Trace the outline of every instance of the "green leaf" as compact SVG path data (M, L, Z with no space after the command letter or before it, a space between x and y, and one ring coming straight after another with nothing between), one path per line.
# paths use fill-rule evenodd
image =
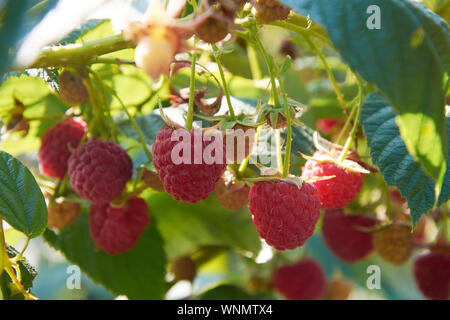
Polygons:
M31 172L22 163L6 152L0 150L0 187L1 191L0 198L0 216L13 227L22 232L29 237L33 238L41 234L46 228L48 216L44 197L40 189Z
M398 120L401 134L409 151L431 177L441 186L446 168L447 140L444 116L444 98L446 89L443 82L444 74L449 72L450 47L450 37L447 24L437 15L411 1L395 0L280 0L285 4L295 9L298 13L311 16L312 20L324 25L333 43L350 66L368 81L376 84L387 97L399 115ZM366 24L371 14L366 12L368 7L374 5L380 7L381 29L369 29ZM424 31L423 40L417 44L417 35L420 28ZM415 43L416 47L411 47L411 40Z
M261 298L258 296L251 295L243 290L242 288L233 285L223 284L215 287L203 293L196 298L199 300L254 300Z
M165 193L151 193L148 200L151 210L158 220L158 227L163 237L167 254L171 258L186 254L192 253L198 246L215 245L232 247L251 252L255 255L259 252L261 245L260 239L253 224L250 214L247 209L242 209L238 211L232 211L225 209L215 200L213 196L196 204L188 204L175 200L169 195Z
M429 211L433 206L435 201L434 186L433 180L427 176L420 166L408 152L395 121L396 116L388 101L377 93L370 93L364 102L361 117L361 121L370 149L370 154L374 163L378 166L387 184L395 186L400 190L402 196L406 197L414 224L418 221L421 215Z
M446 202L450 199L450 152L447 156L447 168L441 193L440 194L438 199L437 206L440 206ZM450 148L450 117L446 117L447 129L447 139L449 146L449 150Z
M138 116L134 117L135 120L143 135L146 144L151 145L153 144L156 138L157 132L164 126L164 122L159 114L154 113L148 115ZM122 134L139 142L140 141L135 129L132 125L130 119L116 121L116 126L117 130Z
M61 251L71 263L77 264L85 274L89 276L93 281L99 283L116 295L125 295L132 299L162 299L164 294L164 280L166 264L166 258L162 247L163 243L157 230L155 220L152 216L149 226L139 240L137 246L122 254L110 255L97 249L90 235L87 210L84 210L73 224L63 229L58 235L48 228L44 234L45 240L54 248Z

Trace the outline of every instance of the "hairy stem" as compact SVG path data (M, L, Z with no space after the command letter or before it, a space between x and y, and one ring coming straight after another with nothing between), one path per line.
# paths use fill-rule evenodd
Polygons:
M190 76L190 92L188 105L188 109L186 121L186 129L190 131L192 129L192 125L194 112L194 108L195 88L195 81L196 59L196 55L194 52L192 55L191 69Z
M232 106L229 89L228 86L223 69L220 58L220 52L216 45L213 44L212 47L214 51L214 55L219 71L222 83L223 88L225 92L226 97L231 120L236 120L236 118L234 110Z
M62 46L55 46L42 50L35 62L31 65L25 67L28 68L52 67L63 66L70 64L85 63L85 62L105 54L129 48L134 48L136 44L134 41L125 39L123 33L90 41Z

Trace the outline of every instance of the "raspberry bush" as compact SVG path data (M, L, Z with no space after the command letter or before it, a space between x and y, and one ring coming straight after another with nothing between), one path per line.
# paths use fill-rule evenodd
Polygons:
M295 300L398 299L449 299L450 242L449 209L450 186L449 49L448 11L440 1L387 0L383 1L359 0L222 0L136 1L114 1L94 9L89 2L80 2L77 12L65 1L23 1L5 0L0 7L0 74L0 298L5 299L127 298L132 299L291 299ZM71 290L66 279L79 267L81 290ZM37 271L27 262L38 261Z

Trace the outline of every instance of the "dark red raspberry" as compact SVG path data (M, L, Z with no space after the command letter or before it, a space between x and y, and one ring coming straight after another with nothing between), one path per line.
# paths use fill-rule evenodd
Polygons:
M340 119L338 118L323 118L325 119L321 119L317 120L316 125L316 126L323 134L327 135L331 134L336 127L336 126L340 121Z
M222 141L217 142L221 149L222 155L218 154L216 163L207 164L204 157L200 156L197 162L201 163L194 163L194 157L196 153L194 149L194 135L198 135L202 143L198 143L197 149L201 148L202 154L206 153L215 156L215 151L205 153L205 149L218 137L214 136L210 141L205 141L205 135L200 132L200 130L184 131L190 138L190 160L187 159L189 163L182 162L177 164L173 162L172 156L183 157L183 151L180 147L180 152L172 155L172 150L179 144L184 145L181 140L171 141L171 138L175 131L171 129L163 129L158 132L156 140L152 147L153 155L153 163L163 183L164 189L167 193L171 194L174 199L185 202L194 203L207 198L210 193L214 191L216 183L218 182L226 166L225 150ZM183 129L179 129L178 133L182 133Z
M343 211L338 209L327 209L324 215L322 227L322 231L324 240L333 253L345 262L352 263L362 259L374 252L373 237L371 232L358 229L358 227L367 228L373 227L377 222L375 219L360 215L345 215Z
M142 198L130 198L120 207L114 207L109 204L91 204L89 216L90 228L90 233L98 248L106 252L111 255L122 253L134 247L150 222L150 218L148 212L148 207L146 203Z
M86 130L86 126L83 122L75 120L71 118L67 118L54 125L46 131L42 137L41 144L38 154L40 172L48 176L61 179L65 176L68 167L67 162L71 154L70 148L74 149L77 148Z
M292 300L316 300L321 299L325 292L327 285L325 274L318 262L310 258L306 258L294 264L281 267L276 270L273 277L274 288L287 299Z
M414 263L414 275L419 288L423 295L429 299L438 300L448 300L450 297L450 255L437 252L431 252L417 258Z
M133 166L131 159L121 147L112 142L95 139L84 144L73 152L68 161L68 168L69 176L72 186L79 196L96 203L105 203L110 202L120 196L125 187L127 181L131 179Z
M338 167L333 162L320 162L312 160L308 160L303 168L302 177L305 178L335 176L334 178L311 182L317 189L318 194L322 204L322 208L342 208L351 203L356 197L360 191L363 184L363 173L354 173ZM320 155L320 151L314 154L313 157Z
M303 245L308 238L312 236L317 222L320 215L320 201L313 186L304 182L301 188L294 184L285 182L274 183L266 182L258 182L252 186L249 195L249 208L253 216L253 221L260 236L270 245L279 250L294 249Z

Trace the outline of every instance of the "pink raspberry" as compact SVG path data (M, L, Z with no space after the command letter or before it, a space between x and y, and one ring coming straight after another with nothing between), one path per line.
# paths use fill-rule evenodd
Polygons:
M63 179L67 171L67 161L71 154L70 148L74 149L77 148L87 128L85 123L69 118L67 118L57 123L47 130L42 137L41 144L38 155L40 171L44 174L51 177Z
M226 160L225 151L222 141L219 141L222 151L222 155L216 155L220 160L207 165L203 156L202 156L198 164L194 162L194 131L187 132L190 136L190 148L191 154L189 163L174 163L173 158L172 151L176 145L183 142L170 140L175 131L171 129L163 129L158 132L156 140L152 147L153 155L153 163L163 183L164 189L167 193L171 194L175 200L180 200L184 202L195 203L208 197L210 193L214 191L216 183L218 182L226 166ZM202 148L202 153L204 153L206 148L217 138L215 137L209 141L204 141L204 135L201 134L202 143L199 143L198 149ZM183 149L175 155L183 157ZM215 150L210 153L215 157ZM196 134L200 135L198 130Z
M150 222L150 218L148 214L148 207L146 203L143 199L134 197L127 200L122 207L114 207L109 204L91 204L89 216L90 228L91 235L97 246L97 247L111 255L122 253L134 247Z
M363 173L354 173L338 167L334 163L328 162L320 162L312 160L308 160L303 167L302 177L305 178L336 176L330 179L311 182L316 188L320 199L322 203L322 208L342 208L351 203L356 197L360 191L363 184ZM316 152L313 157L320 155L320 152Z
M450 255L438 252L432 252L418 257L414 262L414 275L419 288L423 295L429 299L438 300L448 300L450 297Z
M279 250L292 249L302 246L313 233L320 214L320 201L313 186L304 182L301 188L293 184L285 182L274 183L266 182L258 182L253 185L249 194L249 208L253 216L253 221L260 236L270 245Z
M68 161L68 167L69 177L73 188L81 197L96 203L105 203L110 202L120 196L124 189L127 182L131 178L133 165L131 159L121 147L112 142L95 139L84 144L73 152Z
M322 228L323 239L334 254L340 258L343 262L353 263L366 257L374 251L373 237L371 232L358 229L358 227L369 228L374 226L377 222L375 219L360 215L345 215L343 211L338 209L326 209L323 219Z
M309 258L306 258L294 264L281 267L276 270L273 277L274 288L283 295L286 299L293 300L316 300L321 299L325 292L327 285L326 277L321 267L317 261Z

